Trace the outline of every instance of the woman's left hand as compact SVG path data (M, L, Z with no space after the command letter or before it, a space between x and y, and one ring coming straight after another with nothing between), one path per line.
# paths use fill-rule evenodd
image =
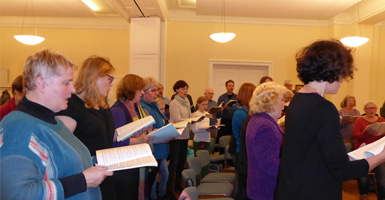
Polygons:
M143 135L139 137L138 136L139 143L147 143L154 140L155 135Z

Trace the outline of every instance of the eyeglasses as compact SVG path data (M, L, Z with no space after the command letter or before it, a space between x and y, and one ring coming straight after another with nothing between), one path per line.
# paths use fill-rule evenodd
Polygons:
M153 92L158 92L159 90L159 88L151 88L147 90Z
M112 75L107 75L109 82L112 83L115 78L116 77L110 76Z
M364 109L369 110L377 109L377 107L369 107Z

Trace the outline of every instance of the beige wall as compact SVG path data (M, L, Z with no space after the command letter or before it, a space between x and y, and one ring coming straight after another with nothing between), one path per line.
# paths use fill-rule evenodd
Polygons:
M210 34L221 31L221 27L211 23L175 22L168 22L167 47L167 71L166 73L168 89L168 94L170 94L172 85L179 79L184 79L190 86L189 92L195 101L197 97L203 94L203 90L208 86L208 72L210 59L223 60L250 61L266 61L273 62L272 76L275 81L283 84L284 79L291 79L296 84L300 84L299 80L296 78L295 63L294 57L297 50L315 40L329 38L328 33L329 31L327 27L280 26L266 25L252 25L248 24L228 25L228 30L236 32L237 37L230 42L222 44L212 41L209 37ZM260 80L254 80L256 84Z
M14 78L22 73L23 65L27 57L40 50L47 48L64 55L77 65L80 67L83 61L88 57L92 55L97 55L105 57L108 57L116 69L115 76L123 76L129 72L129 30L127 29L116 30L106 29L78 29L46 28L38 28L38 33L47 39L40 44L32 46L24 45L20 43L13 38L13 35L20 33L20 28L1 27L0 42L0 67L10 69L10 81L12 82ZM110 96L115 97L115 91L111 91ZM75 78L77 73L75 71Z
M203 91L208 85L209 59L222 60L249 61L268 61L273 63L272 76L276 82L281 83L286 79L290 79L296 84L301 84L296 75L294 54L301 48L319 39L340 38L346 31L345 26L332 26L328 27L308 26L259 25L245 24L228 24L226 30L236 32L237 36L233 41L223 44L214 42L209 38L209 34L221 31L221 25L212 23L184 22L168 21L167 26L166 51L166 67L165 71L166 85L166 96L173 95L172 87L176 80L184 79L190 86L190 92L195 103L198 96L202 95ZM22 73L23 63L28 55L44 48L49 48L65 55L78 65L87 57L94 54L108 57L117 70L115 76L122 77L129 72L129 30L89 29L38 28L38 31L47 39L43 43L35 46L29 46L23 45L13 39L13 35L19 32L21 28L1 27L0 42L0 67L9 68L11 80ZM354 53L357 69L354 80L343 83L340 92L336 95L327 96L339 109L339 103L346 94L356 95L358 107L362 113L362 105L368 100L374 100L380 104L385 100L385 82L384 78L385 72L385 31L373 26L363 26L363 32L371 38L369 43L356 49ZM111 91L109 95L113 98L115 91Z
M202 95L204 88L208 87L208 72L210 59L223 60L268 61L273 62L272 78L277 82L282 84L285 79L291 79L294 84L301 84L296 75L296 69L295 54L301 48L319 39L339 38L350 33L351 27L338 25L327 27L265 25L235 24L227 25L227 30L236 32L237 36L233 41L223 44L214 42L208 37L210 34L221 30L220 25L209 23L179 22L168 22L167 49L167 75L168 94L172 93L171 87L177 80L182 79L186 80L190 87L189 93L193 96L194 102L198 96ZM343 83L339 93L335 95L327 95L326 97L330 100L339 108L340 101L347 95L355 95L357 98L357 106L362 113L362 105L369 100L374 100L380 104L385 100L385 81L383 77L385 74L385 30L380 30L379 27L362 25L362 34L372 39L368 43L354 50L355 63L357 70L353 80Z

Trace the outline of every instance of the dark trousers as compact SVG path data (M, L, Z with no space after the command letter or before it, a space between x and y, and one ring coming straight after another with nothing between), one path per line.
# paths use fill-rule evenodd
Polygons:
M115 171L113 176L115 179L116 199L121 200L137 199L139 194L138 195L139 185L139 168L134 168L136 169L131 169L119 171ZM107 197L103 196L103 199L111 199L113 198L107 196Z
M232 133L232 119L230 119L222 118L221 120L221 124L223 124L226 126L221 126L219 130L218 131L218 135L216 141L217 144L219 142L219 138L222 136L227 135L231 135Z
M372 170L375 174L375 175L377 182L377 197L382 200L385 199L385 163L382 163ZM362 177L357 180L358 182L359 190L360 194L368 194L369 190L369 181L368 176L363 176L365 177Z
M158 167L153 167L149 168L152 170L149 173L148 177L148 181L146 181L146 189L148 189L149 194L151 194L152 186L157 176L157 174L159 171L159 166L161 166L161 159L157 159L159 160L156 160L158 165Z
M235 197L235 200L242 200L247 199L247 192L246 188L247 184L247 175L242 173L238 173L237 191L237 193Z
M181 184L181 177L182 179L181 173L184 168L186 162L187 156L187 154L188 140L186 139L182 140L173 140L169 142L170 153L169 154L169 160L170 160L168 168L169 172L169 176L167 184L167 191L172 193L173 189L180 190L182 189ZM175 183L174 180L174 171L175 173Z

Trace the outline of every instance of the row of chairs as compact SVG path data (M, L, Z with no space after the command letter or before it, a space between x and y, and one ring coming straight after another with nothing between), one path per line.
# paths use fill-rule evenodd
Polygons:
M186 169L182 172L182 176L186 184L186 189L185 193L189 194L192 192L193 197L190 198L194 199L197 195L202 196L213 198L216 200L222 199L231 200L230 196L232 195L234 189L233 185L235 181L235 173L222 173L218 171L220 170L215 170L216 173L210 173L202 178L201 176L202 168L211 165L210 153L206 150L200 150L196 152L196 157L191 157L187 159L187 163L190 169ZM184 199L186 195L181 195L179 199Z

